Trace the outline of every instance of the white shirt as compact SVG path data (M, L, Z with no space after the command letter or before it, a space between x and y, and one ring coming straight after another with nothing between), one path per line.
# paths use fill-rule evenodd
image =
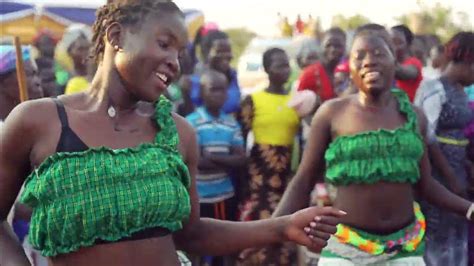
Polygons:
M447 101L445 92L444 87L442 83L439 79L433 79L431 80L423 80L418 89L415 97L414 104L419 107L423 110L427 118L428 122L428 138L431 143L436 141L436 137L435 133L437 126L438 121L442 108L443 104Z

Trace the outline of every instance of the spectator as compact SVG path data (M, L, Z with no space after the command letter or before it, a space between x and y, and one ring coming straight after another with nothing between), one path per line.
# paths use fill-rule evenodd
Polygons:
M227 34L221 31L211 31L203 37L201 49L202 56L205 60L205 65L204 69L214 70L224 74L227 78L229 82L227 93L227 100L222 108L225 113L236 113L240 107L240 96L241 98L240 88L238 83L236 70L232 69L230 63L233 57L230 41ZM200 74L197 73L191 77L192 84L191 93L191 98L195 106L198 107L203 104L200 91Z
M0 45L0 88L0 123L2 123L15 106L20 103L19 89L16 71L16 56L15 47L11 45ZM29 97L31 99L36 99L44 96L41 86L40 80L37 74L37 66L31 58L31 49L28 47L22 47L22 54L24 62L25 72L27 79L27 85Z
M236 220L237 206L237 201L235 195L235 190L231 178L231 174L229 170L245 166L245 156L243 139L240 127L236 120L230 115L224 113L222 109L227 97L227 92L228 82L224 74L213 70L208 70L203 73L201 77L201 95L203 102L203 106L199 107L196 111L186 117L196 131L200 153L200 158L198 168L199 171L196 179L200 205L200 211L201 217L213 218L223 220ZM230 258L216 257L203 257L201 261L207 265L225 265L229 265Z
M76 37L70 44L67 48L68 53L71 58L73 62L74 70L71 74L72 77L69 81L66 87L65 92L66 95L77 93L82 91L88 89L90 83L89 70L90 65L88 62L88 60L91 44L86 35L79 32Z
M336 96L333 85L334 70L338 64L339 64L345 53L346 35L342 29L338 28L332 28L325 32L322 43L323 54L321 60L305 68L302 73L299 79L298 90L311 90L317 94L323 102Z
M38 58L36 59L36 63L38 67L39 76L41 80L41 85L43 89L44 95L48 97L53 97L58 95L58 87L56 82L55 71L56 64L54 58L55 50L58 40L55 35L51 31L46 29L41 29L38 33L33 39L33 43L34 47L38 50L39 54Z
M291 154L294 138L298 131L300 120L296 111L287 105L291 97L284 86L290 76L290 68L288 56L282 49L272 48L263 54L263 65L269 79L269 86L266 90L255 93L244 99L240 116L245 140L249 131L253 132L255 140L250 152L248 175L249 175L248 186L249 194L242 202L240 219L245 221L266 219L270 218L284 191L291 177ZM285 245L277 245L262 249L242 252L240 257L243 265L288 265L295 258L291 246Z
M433 177L458 194L466 196L468 185L468 174L466 170L466 164L467 160L466 149L469 143L465 136L465 129L474 119L474 114L468 106L468 98L464 90L465 87L474 84L474 32L459 32L446 45L445 51L448 64L439 79L423 81L415 103L423 109L429 121L429 138L431 145L436 150L430 151L434 166ZM468 239L468 224L463 217L447 212L439 207L425 202L422 206L427 218L427 247L425 258L428 265L467 265L468 261L467 253ZM454 175L445 175L446 171L439 167L449 167L454 171Z
M421 61L415 57L410 55L410 50L413 40L413 33L404 25L399 25L391 28L391 35L393 43L395 47L395 51L397 62L398 62L395 75L396 81L396 87L406 92L411 102L413 102L418 88L423 78L422 75L422 71L423 65Z

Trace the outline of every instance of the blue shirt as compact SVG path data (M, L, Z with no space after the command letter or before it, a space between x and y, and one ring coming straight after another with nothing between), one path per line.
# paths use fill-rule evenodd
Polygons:
M222 112L218 118L214 117L208 113L204 107L198 107L195 112L187 116L186 118L196 131L197 141L201 151L206 151L213 154L229 155L232 147L243 147L243 139L240 126L233 116ZM230 198L234 196L234 189L229 172L212 172L212 174L207 174L200 171L196 178L199 197L201 203L216 203Z
M226 114L238 112L240 109L241 96L240 87L238 83L236 70L232 70L228 88L228 97L222 109ZM191 98L195 106L199 107L203 104L202 100L200 96L200 75L195 74L191 78L192 87L191 88Z
M468 97L468 100L471 101L469 102L474 101L474 85L469 85L471 86L465 87L465 91Z

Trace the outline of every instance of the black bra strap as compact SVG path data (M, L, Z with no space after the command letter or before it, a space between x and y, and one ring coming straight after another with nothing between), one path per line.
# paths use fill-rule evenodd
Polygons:
M63 129L69 127L67 115L64 105L60 100L55 98L56 99L53 99L56 105L59 118L60 121Z

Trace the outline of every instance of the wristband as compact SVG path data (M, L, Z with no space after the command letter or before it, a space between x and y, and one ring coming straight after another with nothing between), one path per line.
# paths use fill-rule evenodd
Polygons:
M466 218L470 221L471 221L473 217L472 218L474 211L474 203L472 204L471 205L466 214Z

